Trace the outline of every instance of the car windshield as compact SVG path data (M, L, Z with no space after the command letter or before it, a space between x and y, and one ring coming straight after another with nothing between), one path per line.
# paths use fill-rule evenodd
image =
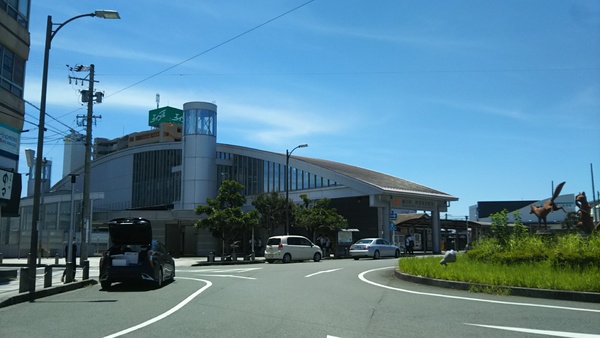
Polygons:
M354 244L369 244L373 241L369 239L363 239L358 241Z

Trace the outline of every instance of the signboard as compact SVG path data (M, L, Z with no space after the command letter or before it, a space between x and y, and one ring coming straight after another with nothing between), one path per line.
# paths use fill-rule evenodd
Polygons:
M397 230L396 226L394 222L390 222L389 229L391 231L395 231Z
M10 200L11 198L12 192L13 176L13 172L6 171L0 169L0 199L6 200Z
M176 124L183 124L183 111L179 109L167 106L149 111L149 126L157 126L161 123L166 122Z
M394 206L398 208L408 209L421 210L434 210L435 206L435 202L431 200L416 199L414 198L399 197L394 199Z
M395 220L397 219L397 215L396 213L392 211L390 214L390 218L391 220Z
M13 128L7 125L0 123L0 150L4 151L10 154L18 156L19 152L20 136L20 132Z

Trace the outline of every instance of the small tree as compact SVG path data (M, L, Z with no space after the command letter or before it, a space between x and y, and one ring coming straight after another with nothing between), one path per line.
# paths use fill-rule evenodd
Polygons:
M255 209L246 213L241 209L247 200L240 192L245 188L236 181L227 180L222 183L216 199L206 198L207 205L196 206L195 213L198 215L206 215L206 217L196 221L195 226L210 231L213 236L221 239L223 243L231 243L234 239L245 231L258 225L258 213Z
M279 193L275 192L269 193L261 193L253 200L252 204L260 214L259 223L262 228L266 229L269 236L273 235L276 227L286 223L286 204L290 204ZM291 211L289 215L292 215Z
M514 211L513 214L514 223L513 232L513 236L516 240L520 240L525 238L529 235L529 231L525 225L523 224L521 215L519 211Z
M330 199L327 198L311 201L306 194L299 195L303 201L302 206L296 210L296 220L294 225L300 227L305 228L312 236L313 241L318 230L335 230L347 227L347 220L342 216L338 214L336 208L329 208Z
M577 225L579 221L578 217L577 212L569 212L561 223L561 228L570 230L573 229L577 229Z
M508 211L505 209L500 212L495 213L491 215L492 224L491 229L493 237L497 239L499 243L502 247L506 247L510 239L511 234L511 230L508 225Z

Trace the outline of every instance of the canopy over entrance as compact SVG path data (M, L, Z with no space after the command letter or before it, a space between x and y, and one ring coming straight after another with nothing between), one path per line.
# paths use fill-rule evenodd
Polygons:
M396 227L415 227L432 228L432 219L427 213L413 213L411 214L398 214L396 220L393 221ZM478 229L491 227L489 223L480 222L476 222L465 220L440 219L440 227L448 229L459 229L466 230L467 228Z

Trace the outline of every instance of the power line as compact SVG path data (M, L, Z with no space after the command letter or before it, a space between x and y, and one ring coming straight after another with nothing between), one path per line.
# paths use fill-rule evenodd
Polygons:
M118 94L137 85L153 78L190 61L194 59L218 48L230 42L235 40L256 30L272 22L297 10L315 1L316 0L310 0L273 18L270 19L254 27L239 34L220 43L197 54L191 57L176 64L156 73L130 85L107 96L110 97Z

